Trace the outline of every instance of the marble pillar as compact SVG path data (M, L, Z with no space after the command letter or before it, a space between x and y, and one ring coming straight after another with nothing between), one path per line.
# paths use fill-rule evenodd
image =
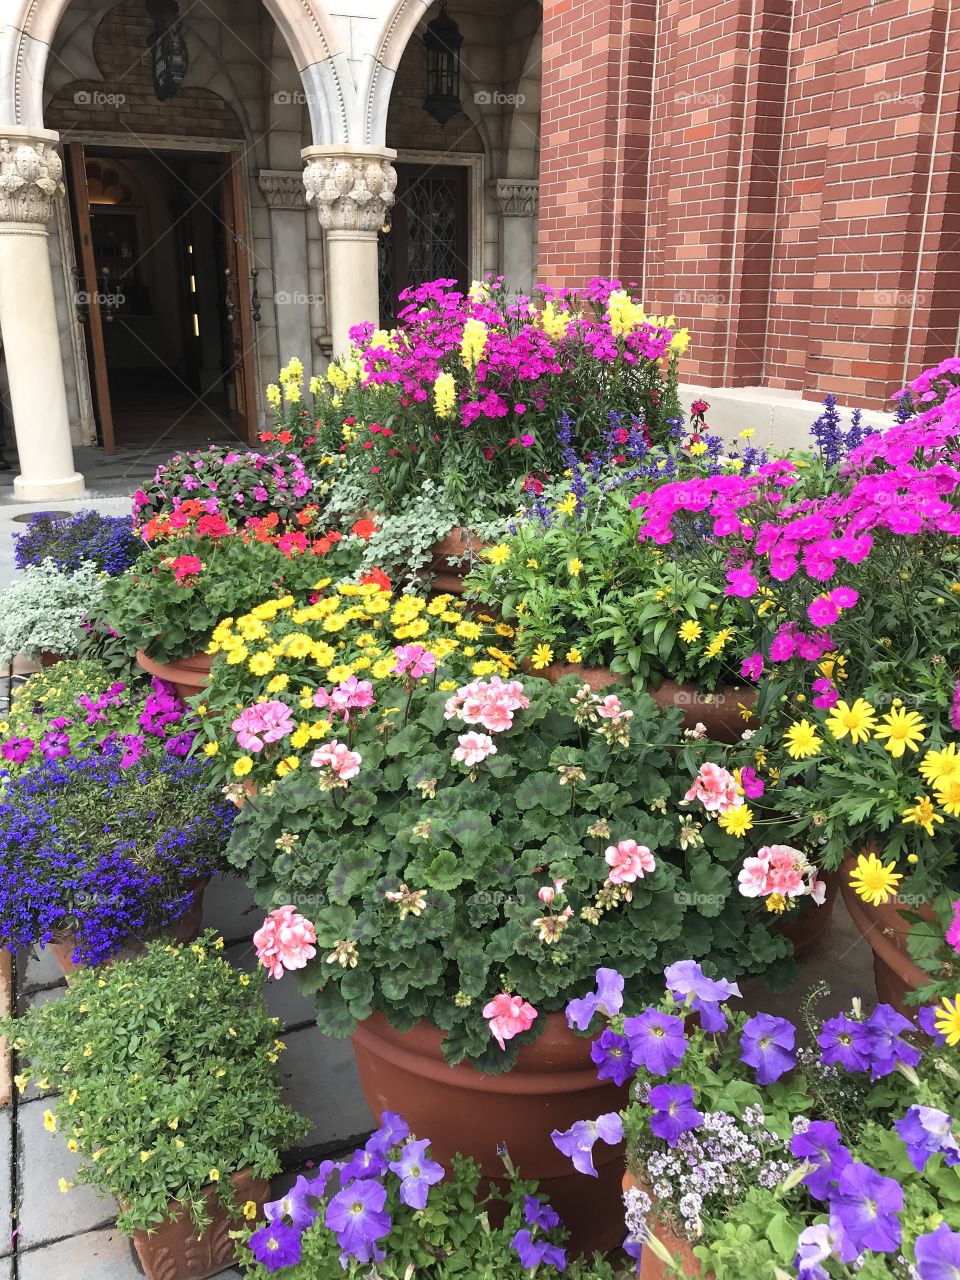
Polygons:
M379 324L378 234L394 202L397 175L392 163L397 152L381 147L314 146L303 150L306 202L316 210L325 233L326 247L328 313L335 357L348 351L350 327L365 322Z
M75 470L50 255L47 239L55 201L63 196L62 162L56 148L58 134L40 129L6 126L0 132L0 330L10 389L20 473L14 480L15 498L27 502L77 497L84 491L83 477Z

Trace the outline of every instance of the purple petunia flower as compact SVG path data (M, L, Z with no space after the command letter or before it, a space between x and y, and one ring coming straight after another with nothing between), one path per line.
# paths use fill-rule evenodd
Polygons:
M830 1196L830 1225L838 1237L841 1261L852 1262L865 1250L888 1253L898 1251L902 1241L902 1225L897 1215L903 1210L903 1190L897 1181L883 1176L866 1164L852 1161L841 1173L837 1188Z
M651 1131L658 1137L666 1141L670 1147L675 1147L681 1135L697 1128L702 1124L704 1117L693 1105L694 1091L690 1085L675 1086L664 1084L650 1089L649 1101L654 1110L650 1120Z
M902 1118L896 1121L894 1127L906 1147L908 1157L919 1172L923 1172L932 1155L943 1152L948 1168L960 1164L960 1147L952 1133L953 1119L949 1114L934 1108L913 1104Z
M551 1139L558 1150L571 1159L574 1166L579 1172L594 1177L598 1177L592 1158L593 1148L598 1138L609 1145L616 1145L623 1141L623 1127L619 1112L601 1114L595 1121L577 1121L565 1132L552 1130Z
M816 1165L815 1169L804 1177L803 1181L815 1198L825 1200L845 1167L852 1162L852 1156L843 1144L841 1134L833 1122L813 1121L804 1133L794 1134L789 1148L794 1156Z
M274 1222L282 1218L288 1219L293 1228L300 1234L316 1219L317 1211L307 1202L310 1196L319 1197L324 1189L316 1186L314 1180L309 1180L301 1174L286 1195L275 1201L264 1204L263 1211L268 1222Z
M649 1007L641 1016L625 1019L624 1029L629 1042L633 1063L636 1068L642 1066L652 1074L664 1077L682 1061L687 1045L683 1023L680 1018Z
M628 1040L608 1027L591 1046L591 1058L598 1067L598 1080L612 1079L618 1087L623 1086L633 1073L632 1057Z
M915 1031L914 1024L888 1004L879 1004L864 1026L867 1038L867 1047L871 1060L871 1078L875 1080L890 1074L896 1069L898 1062L910 1067L917 1067L922 1057L920 1049L903 1039L904 1034Z
M384 1209L387 1193L382 1184L373 1179L362 1179L351 1183L336 1194L328 1203L325 1218L325 1225L337 1235L338 1242L343 1253L364 1263L369 1262L382 1255L376 1247L376 1241L387 1235L392 1225L390 1215Z
M806 1227L797 1238L797 1253L793 1263L797 1271L798 1280L829 1280L829 1274L820 1264L828 1259L833 1252L835 1240L830 1228L826 1223Z
M519 1229L511 1241L511 1245L518 1255L522 1266L526 1269L536 1268L540 1263L553 1266L559 1271L563 1271L566 1265L566 1255L564 1249L545 1240L534 1241L528 1229Z
M599 968L596 973L596 990L583 998L570 1000L565 1008L568 1026L583 1031L587 1031L595 1013L599 1012L608 1017L614 1017L622 1010L624 979L616 970L609 968Z
M823 1022L821 1031L816 1040L822 1051L821 1060L824 1065L840 1064L849 1072L867 1071L870 1067L869 1037L864 1024L850 1019L843 1014Z
M430 1143L429 1139L408 1141L403 1149L399 1160L390 1162L389 1167L401 1180L400 1197L403 1203L414 1209L421 1210L426 1207L429 1188L442 1180L444 1176L444 1170L442 1166L425 1155Z
M940 1046L946 1045L946 1037L936 1028L936 1006L924 1006L919 1009L917 1015L917 1022L923 1032Z
M410 1134L409 1126L398 1113L387 1110L382 1113L380 1126L370 1137L365 1144L365 1150L381 1157L386 1156L389 1150L403 1142Z
M915 1243L915 1252L920 1280L955 1280L960 1273L960 1232L953 1231L946 1222L942 1222L935 1232L918 1237Z
M272 1273L284 1267L295 1265L301 1259L301 1234L297 1230L278 1219L262 1227L251 1236L247 1245L259 1263Z
M7 761L17 764L23 763L32 753L35 743L31 738L13 738L0 748L0 752Z
M39 743L40 750L46 760L64 758L70 754L70 738L65 732L48 732Z
M366 1148L359 1148L353 1154L350 1160L341 1167L340 1176L340 1183L343 1188L354 1179L360 1180L373 1178L377 1178L387 1169L387 1160L376 1153Z
M524 1199L524 1219L529 1226L537 1226L544 1230L549 1230L560 1225L560 1218L554 1209L548 1204L543 1203L540 1199L534 1196L528 1195Z
M121 768L126 770L134 766L148 753L145 736L137 734L129 734L121 736L120 741L123 750L120 761Z
M741 1061L755 1068L757 1083L763 1085L771 1084L796 1066L796 1054L795 1050L796 1028L789 1020L760 1012L744 1024L741 1036Z
M727 1020L719 1006L733 996L742 997L738 984L709 978L703 972L700 965L693 961L681 961L667 967L664 972L667 988L678 1002L699 1013L701 1028L711 1033L720 1033L727 1029Z

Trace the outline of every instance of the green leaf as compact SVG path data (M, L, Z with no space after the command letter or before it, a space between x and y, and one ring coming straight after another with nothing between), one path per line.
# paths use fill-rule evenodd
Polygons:
M516 788L515 797L516 805L520 811L537 807L547 810L555 814L567 813L571 803L571 789L562 785L558 773L536 772L531 774Z
M456 855L452 851L446 850L437 855L429 865L424 874L424 880L428 887L440 890L453 890L461 884L464 878Z
M367 886L371 879L381 871L381 859L362 842L356 847L343 854L331 870L327 883L330 898L335 903L347 903Z
M318 1027L325 1034L344 1039L350 1036L355 1029L357 1020L353 1015L343 998L336 982L330 982L318 993L316 1003L316 1018Z

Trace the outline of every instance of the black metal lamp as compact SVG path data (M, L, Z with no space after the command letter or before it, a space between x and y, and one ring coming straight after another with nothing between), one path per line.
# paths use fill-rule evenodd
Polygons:
M429 23L423 37L427 53L427 95L423 104L425 110L442 125L446 125L460 110L460 51L463 44L463 37L456 22L447 12L446 0L441 0L439 15Z
M178 0L145 0L145 6L154 23L154 29L146 41L152 52L154 86L157 99L162 102L174 97L180 88L187 70L188 58Z

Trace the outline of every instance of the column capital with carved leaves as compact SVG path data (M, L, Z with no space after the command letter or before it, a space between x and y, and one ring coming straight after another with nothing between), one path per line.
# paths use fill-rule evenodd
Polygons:
M392 162L396 157L396 152L388 148L366 147L314 146L302 151L307 205L316 209L321 226L328 232L339 233L361 232L376 233L384 225L395 198L397 174Z
M56 200L64 195L63 164L57 146L59 135L52 131L5 126L0 128L0 224L18 224L46 229L52 218Z

